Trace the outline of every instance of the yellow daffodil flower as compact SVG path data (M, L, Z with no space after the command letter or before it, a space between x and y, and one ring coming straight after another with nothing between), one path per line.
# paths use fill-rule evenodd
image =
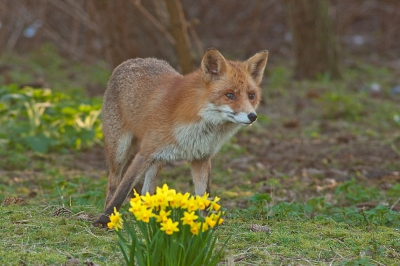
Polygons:
M211 201L209 200L208 199L209 194L207 193L205 193L202 197L198 196L196 196L196 200L198 201L200 211L201 210L203 210L210 205Z
M153 200L155 208L156 207L160 207L161 209L165 209L169 204L168 196L165 194L161 193L157 193L157 194L153 196Z
M208 224L205 222L204 222L200 225L202 225L201 228L202 232L204 232L208 230L209 228Z
M140 196L134 188L133 192L134 194L134 198L133 196L130 200L131 204L133 202L137 202L141 201L141 197Z
M223 223L224 219L220 217L222 213L223 212L218 212L217 214L213 213L214 214L211 214L210 218L213 220L219 225Z
M156 194L163 194L169 197L173 197L176 193L176 190L174 189L169 189L168 185L166 184L164 184L162 188L157 187L156 192Z
M130 201L131 208L129 208L129 211L134 214L139 211L140 211L142 206L142 202L141 200L137 201L132 201L132 198Z
M199 208L199 204L195 197L191 197L188 202L187 204L187 208L190 212L197 211Z
M172 232L177 232L179 231L178 224L179 226L179 222L173 222L172 219L168 218L166 221L161 223L161 227L160 230L165 231L166 234L171 235L174 233Z
M190 193L186 192L188 193L183 194L181 198L180 199L180 206L182 209L186 209L188 208Z
M184 213L184 217L181 218L182 222L183 220L183 225L187 225L185 224L192 225L194 223L194 219L195 221L198 217L194 212L190 212L190 213L185 211Z
M159 222L166 222L166 219L167 221L169 215L170 215L172 210L170 210L167 212L164 210L160 210L159 215L154 216L156 217L156 221Z
M205 219L205 223L210 227L212 228L215 227L216 223L216 221L215 221L210 217L207 216Z
M154 206L154 200L153 196L150 195L149 192L145 192L147 193L143 196L141 196L141 198L143 201L142 205L146 206L147 207L153 208Z
M117 231L123 228L123 221L121 215L116 209L114 206L114 214L113 212L110 216L110 221L107 225L109 229L113 229L113 228Z
M200 229L201 223L202 222L194 222L193 224L192 222L191 229L191 233L194 235L198 235Z
M147 223L149 222L151 217L155 217L155 214L153 213L151 208L148 209L147 207L143 206L141 206L140 211L135 212L134 214L137 220L143 221L143 222Z
M162 188L158 187L156 189L156 194L165 194L163 193L167 194L169 190L169 188L167 184L164 184Z
M218 204L217 203L220 199L220 198L216 196L214 200L215 201L210 202L210 208L209 206L208 210L212 210L212 209L216 211L218 211L219 210L221 206Z
M200 196L196 196L196 200L198 204L198 208L201 210L203 210L207 207L206 206L201 197Z
M172 198L169 203L172 208L177 208L181 207L181 200L183 195L180 193L176 193L178 194L175 194Z

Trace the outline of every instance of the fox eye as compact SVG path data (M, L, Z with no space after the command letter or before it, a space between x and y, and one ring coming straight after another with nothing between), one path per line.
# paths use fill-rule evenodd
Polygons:
M226 96L228 99L234 100L236 97L233 93L227 93Z
M255 96L255 94L254 93L250 93L249 95L249 99L252 100L254 100Z

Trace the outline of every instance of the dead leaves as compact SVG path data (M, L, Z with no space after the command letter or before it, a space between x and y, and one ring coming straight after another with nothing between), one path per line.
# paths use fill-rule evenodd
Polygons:
M4 206L9 205L26 205L27 203L27 201L25 199L16 197L6 197L2 203L2 207L4 204Z
M262 232L269 233L271 232L271 228L268 226L264 226L256 224L251 224L249 230L253 232Z

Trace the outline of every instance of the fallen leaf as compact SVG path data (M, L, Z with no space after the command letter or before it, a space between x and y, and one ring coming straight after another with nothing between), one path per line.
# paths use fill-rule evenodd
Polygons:
M7 197L7 199L6 197L2 203L2 205L23 205L27 204L26 200L22 198L12 197Z
M271 230L269 226L263 226L256 224L251 224L249 229L251 230L249 231L258 232L264 232L269 233Z

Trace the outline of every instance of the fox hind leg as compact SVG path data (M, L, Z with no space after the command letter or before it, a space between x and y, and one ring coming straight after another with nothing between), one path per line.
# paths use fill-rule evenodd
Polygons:
M110 198L105 207L103 213L92 225L97 226L102 225L103 227L110 221L109 216L113 211L114 207L119 209L123 202L132 190L140 180L141 177L145 175L149 168L151 168L152 164L151 160L149 160L149 156L139 152L130 164L125 173L121 181L117 187L112 197Z
M130 132L128 132L121 135L121 137L114 141L113 140L113 145L106 145L106 151L109 168L109 172L105 204L106 206L113 196L125 173L131 161L133 160L136 147L136 142L133 136Z

